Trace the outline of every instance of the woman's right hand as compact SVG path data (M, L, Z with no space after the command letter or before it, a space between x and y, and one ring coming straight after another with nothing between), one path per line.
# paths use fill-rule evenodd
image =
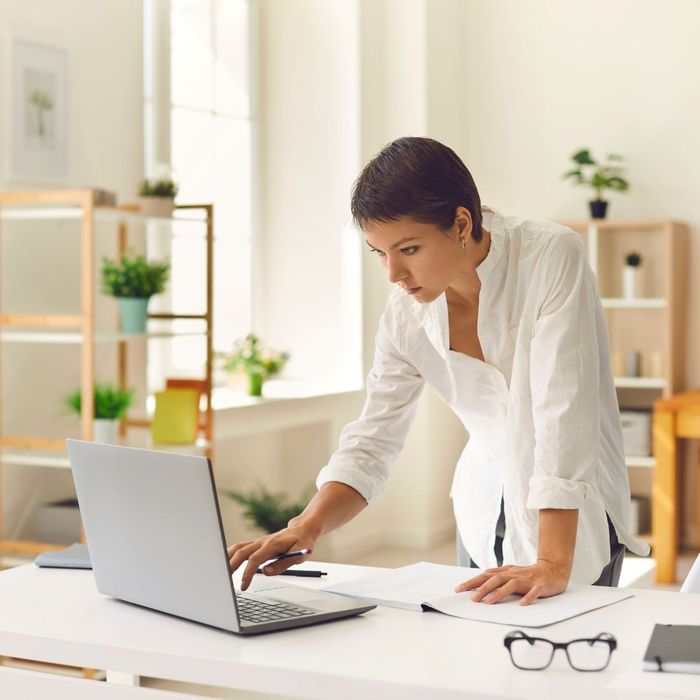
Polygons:
M302 524L295 524L293 519L288 527L269 535L263 536L254 540L238 543L227 548L230 564L230 568L232 572L237 570L244 561L248 562L243 573L241 590L246 590L258 568L266 561L273 559L283 553L303 549L314 550L318 534L311 528ZM307 556L292 557L271 563L264 567L263 572L266 576L277 575L291 567L304 561L311 555L311 551Z

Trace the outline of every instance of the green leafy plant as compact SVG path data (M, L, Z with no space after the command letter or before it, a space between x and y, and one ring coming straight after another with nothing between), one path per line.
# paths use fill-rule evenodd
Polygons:
M103 256L102 277L103 292L118 298L149 298L153 295L163 292L169 277L170 265L167 261L149 263L144 256L131 257L124 255L119 263L113 261Z
M297 502L288 502L285 494L271 492L260 483L255 489L246 494L233 491L222 490L222 494L232 499L244 507L243 516L254 526L268 533L273 533L285 528L290 520L300 514L306 506L314 489L311 486Z
M233 372L242 367L248 375L257 374L265 378L280 372L289 358L289 354L284 352L278 352L260 347L260 340L255 334L248 334L245 338L236 341L232 351L227 353L218 353L217 358L222 369L228 372Z
M595 200L603 201L603 192L607 189L615 191L624 192L629 189L629 184L623 176L624 170L622 155L608 154L606 163L599 163L592 156L588 148L578 150L571 157L577 167L563 174L563 178L573 180L575 185L587 185L593 188L595 195Z
M145 197L160 197L175 198L179 190L178 186L172 179L166 178L160 179L144 179L139 190L139 195Z
M640 266L642 261L642 257L639 253L635 252L631 252L625 256L625 261L626 265L632 267L636 267Z
M123 390L112 385L95 383L94 388L94 419L121 419L133 402L133 389ZM81 390L77 390L65 397L65 405L73 412L81 415L82 405Z

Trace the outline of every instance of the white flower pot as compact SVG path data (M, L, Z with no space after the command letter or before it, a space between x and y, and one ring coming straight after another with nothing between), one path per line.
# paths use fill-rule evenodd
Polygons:
M119 420L113 419L93 419L93 441L95 442L113 444L118 443L118 436Z
M632 299L637 297L639 292L638 267L634 266L625 265L623 269L623 298Z
M144 196L139 196L139 205L141 213L147 216L160 217L171 217L173 213L175 204L173 198L168 197Z

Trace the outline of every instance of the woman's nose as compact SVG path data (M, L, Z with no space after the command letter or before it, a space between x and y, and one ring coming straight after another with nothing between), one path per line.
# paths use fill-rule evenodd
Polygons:
M399 264L398 264L396 260L392 261L388 259L387 264L389 281L392 283L396 283L405 278L407 275L405 268Z

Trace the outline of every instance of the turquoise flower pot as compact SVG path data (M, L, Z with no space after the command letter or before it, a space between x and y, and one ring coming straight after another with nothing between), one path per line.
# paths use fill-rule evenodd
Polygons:
M145 333L146 329L148 298L118 298L120 312L122 333L131 334Z

